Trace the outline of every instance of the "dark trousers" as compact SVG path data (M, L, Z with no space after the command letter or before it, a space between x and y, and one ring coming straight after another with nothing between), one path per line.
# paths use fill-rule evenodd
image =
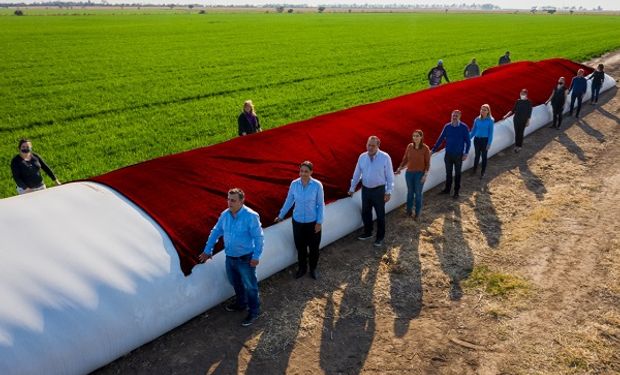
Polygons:
M473 169L476 171L481 158L481 173L483 176L486 170L487 162L487 154L488 138L484 137L475 137L474 142L475 156Z
M362 218L364 226L364 234L371 235L373 230L372 213L372 209L374 208L377 218L377 232L376 239L380 241L384 239L385 235L385 203L384 199L385 195L385 186L380 186L373 188L368 188L364 186L362 188Z
M309 259L310 270L315 270L317 267L319 256L319 247L321 239L321 231L315 234L315 226L316 222L302 223L292 220L294 240L298 255L298 266L300 270L306 271L308 267L308 261Z
M453 169L454 171L454 192L458 193L460 189L461 172L463 157L463 155L453 155L446 153L444 158L446 173L446 177L445 190L449 192L451 189L453 177Z
M256 268L250 265L252 253L238 257L234 257L226 256L226 261L225 263L227 276L230 283L234 288L236 296L236 305L241 308L248 307L250 315L258 316L260 309L259 292L256 272Z
M522 147L523 144L524 132L526 125L527 121L521 122L516 122L515 120L514 124L515 138L515 146L518 147Z
M591 102L596 103L598 102L599 95L601 88L601 86L597 86L593 85L591 87Z
M563 103L561 104L552 104L553 119L552 126L555 127L559 128L561 125L564 105Z
M575 100L577 100L576 116L578 117L580 113L582 102L583 94L573 94L575 93L571 94L571 100L569 112L572 116Z

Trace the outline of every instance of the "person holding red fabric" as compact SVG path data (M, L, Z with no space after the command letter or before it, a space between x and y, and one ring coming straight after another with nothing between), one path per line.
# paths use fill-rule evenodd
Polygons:
M11 162L11 169L13 178L17 186L17 193L20 195L40 190L46 189L40 170L43 169L54 182L57 186L61 184L51 169L40 156L32 151L32 144L30 140L26 139L21 139L18 144L19 154L14 157Z
M274 220L276 223L282 221L286 215L294 205L292 221L294 240L298 255L298 270L294 278L301 278L307 271L309 258L310 275L315 281L318 277L317 270L319 255L319 248L321 237L324 207L325 208L323 187L321 182L311 177L313 172L313 164L309 161L305 161L300 164L299 178L295 179L290 185L288 193L284 204L279 214Z
M546 104L551 103L552 108L553 118L551 128L559 129L561 125L563 112L567 94L567 89L565 85L565 77L560 77L557 84L554 88L549 98L546 102Z
M514 114L513 122L515 134L515 145L514 152L519 153L522 147L524 136L524 131L527 126L529 126L530 120L532 113L533 107L531 102L528 98L528 90L524 88L521 90L519 99L515 103L513 109L504 115L503 120Z
M449 194L451 190L454 168L454 193L453 198L456 199L459 197L462 163L467 157L471 145L469 129L467 125L460 121L461 115L461 110L454 110L451 115L451 122L445 125L439 137L431 150L432 153L436 152L445 140L445 154L444 158L446 174L445 188L439 194Z
M209 236L203 252L199 255L198 260L203 263L212 257L214 247L220 237L224 237L226 260L225 264L227 277L234 289L236 297L235 302L226 306L226 310L231 312L248 310L248 316L242 321L241 326L248 326L254 324L260 313L260 303L256 269L264 246L264 237L259 214L245 205L245 194L240 188L229 189L227 201L229 208L223 211Z
M599 64L596 69L588 78L588 80L592 79L591 92L591 98L590 103L594 105L598 102L599 94L603 84L605 77L604 68L604 64Z
M402 161L395 174L399 174L404 169L406 169L405 177L407 186L406 214L411 217L413 213L413 204L415 198L415 212L414 221L419 219L423 202L423 185L427 177L430 166L430 149L423 141L423 131L419 129L413 132L412 137L412 143L409 143L405 151Z
M374 246L379 247L383 246L385 231L385 205L390 199L394 184L394 173L391 159L389 154L380 150L380 139L376 136L370 136L367 141L367 152L360 154L355 169L348 194L352 196L360 180L362 184L362 219L364 226L364 232L358 239L364 241L372 238L373 225L372 216L372 209L374 208L377 219L377 233Z
M432 68L427 75L427 78L429 82L430 87L435 87L441 84L442 77L444 78L448 84L450 82L448 78L447 73L443 65L443 61L440 59L435 67Z
M242 113L238 116L238 135L243 136L256 133L262 131L260 124L259 118L256 114L254 106L252 100L245 100Z

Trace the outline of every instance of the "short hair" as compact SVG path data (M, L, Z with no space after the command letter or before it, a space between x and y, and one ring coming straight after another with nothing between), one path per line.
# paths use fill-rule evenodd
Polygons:
M460 115L462 114L461 110L457 109L456 109L452 111L451 114L458 113Z
M604 68L604 64L600 63L602 64L598 64L598 69L603 70Z
M18 144L18 148L22 148L20 147L25 143L30 143L32 142L28 139L26 138L22 138L24 139L20 139Z
M313 170L313 163L311 161L305 160L307 161L303 161L300 165L300 168L305 166L306 167L311 171Z
M368 138L367 143L371 141L372 140L376 141L379 147L381 142L379 137L374 135L373 135Z
M239 188L233 188L228 191L228 195L234 195L234 194L238 195L239 199L242 200L243 200L245 195L243 190L242 190Z
M526 88L522 88L524 89L521 89L521 93L526 93L527 95L528 91Z

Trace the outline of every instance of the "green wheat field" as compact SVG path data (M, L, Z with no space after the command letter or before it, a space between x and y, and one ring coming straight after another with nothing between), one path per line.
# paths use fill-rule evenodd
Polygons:
M400 13L388 14L323 14L229 13L168 12L104 11L73 15L54 15L40 11L18 17L5 10L0 13L0 159L5 167L0 168L0 197L15 195L15 186L10 173L10 160L17 152L17 141L24 136L33 139L34 151L42 155L63 182L93 176L142 161L224 141L236 136L236 118L245 99L253 99L264 128L272 128L325 113L406 94L426 87L425 73L442 57L451 80L462 79L463 67L475 56L482 69L495 65L502 52L510 50L514 61L564 57L580 61L620 48L620 16L574 15Z

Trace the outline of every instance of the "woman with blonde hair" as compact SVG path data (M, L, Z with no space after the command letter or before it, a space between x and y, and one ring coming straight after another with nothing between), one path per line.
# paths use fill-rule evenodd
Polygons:
M484 103L481 107L479 116L475 118L472 130L469 137L473 139L475 153L474 164L472 173L475 174L479 163L481 159L481 171L480 178L483 178L486 170L487 162L487 153L491 146L493 138L494 123L494 119L492 116L490 106Z
M406 169L405 177L407 185L407 195L406 212L408 216L412 216L413 212L413 204L415 199L415 214L414 219L418 220L421 212L423 201L422 189L430 167L430 150L423 140L423 131L418 129L413 132L412 137L412 142L408 144L400 165L395 173L398 174L404 169Z
M256 133L261 131L259 119L256 114L254 106L252 100L245 100L242 112L238 118L238 135L243 136Z

